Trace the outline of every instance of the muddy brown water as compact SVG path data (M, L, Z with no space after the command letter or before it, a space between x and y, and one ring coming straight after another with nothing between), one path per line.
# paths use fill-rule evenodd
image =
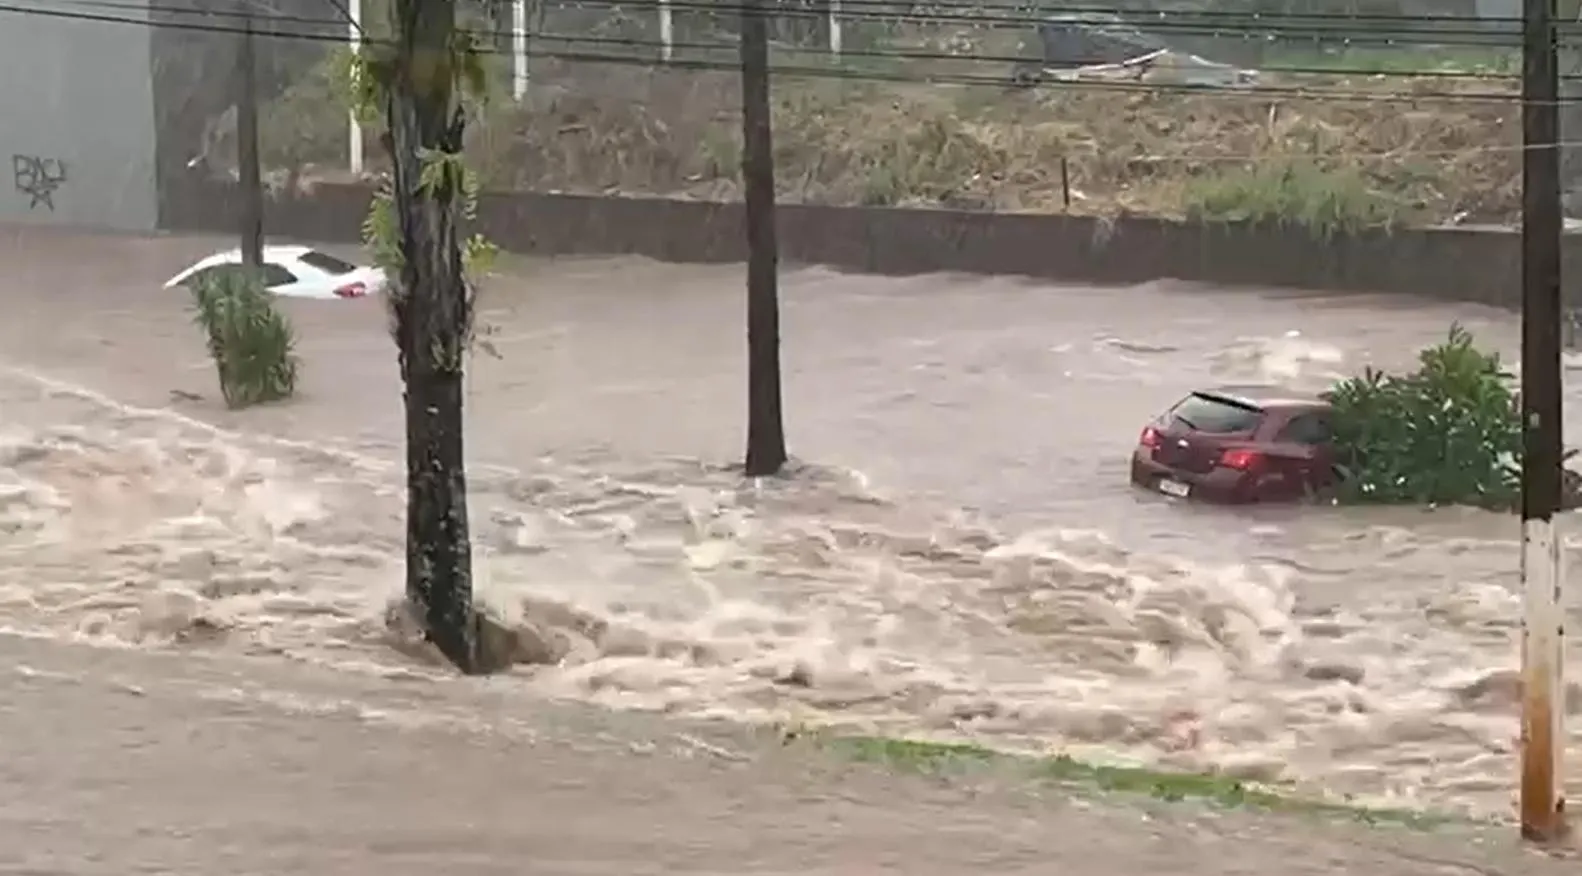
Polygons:
M1516 848L1514 829L1448 825L1430 833L1136 799L1105 799L986 773L923 777L860 764L723 725L549 703L490 680L427 685L219 652L112 649L0 635L0 861L5 872L62 876L116 876L132 871L167 874L427 874L605 876L643 874L858 876L887 871L940 876L968 873L1133 876L1171 873L1414 876L1475 873L1559 874L1575 864Z
M1487 343L1515 352L1515 317L1478 307L1154 284L1103 289L968 276L880 278L787 268L783 288L788 437L806 471L790 483L743 484L726 469L742 449L745 391L741 267L676 266L632 259L510 260L486 289L481 316L499 358L479 354L470 372L469 431L480 592L496 611L556 629L571 647L565 663L506 678L525 693L697 717L826 723L1294 782L1324 793L1508 814L1514 773L1518 536L1513 517L1465 510L1207 509L1136 493L1125 484L1125 459L1142 423L1184 392L1203 384L1259 382L1315 389L1366 364L1399 368L1459 320ZM321 665L352 679L396 676L442 687L441 675L390 648L382 617L401 580L400 402L394 359L380 302L286 302L299 330L305 384L291 404L227 413L182 297L157 287L189 260L225 244L214 239L103 237L11 228L0 239L7 311L0 332L0 624L14 631L124 647L179 648Z

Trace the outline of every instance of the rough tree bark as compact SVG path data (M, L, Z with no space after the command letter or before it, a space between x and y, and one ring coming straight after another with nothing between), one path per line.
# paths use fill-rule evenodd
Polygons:
M472 317L471 300L463 270L463 193L460 179L424 180L425 155L461 152L465 118L457 89L455 0L394 0L395 58L388 104L390 151L396 219L403 261L398 288L392 290L391 306L404 392L407 451L406 595L429 640L463 672L479 672L477 618L472 605L471 558L463 443L463 370Z
M775 191L769 87L766 0L744 0L741 13L741 50L743 139L743 168L748 256L747 312L749 373L749 416L745 469L748 476L766 476L778 473L787 461L782 406L777 275L778 254L775 221Z

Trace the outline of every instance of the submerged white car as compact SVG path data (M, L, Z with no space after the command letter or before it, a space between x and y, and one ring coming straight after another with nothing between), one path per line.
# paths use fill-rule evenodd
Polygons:
M265 246L263 253L263 271L268 291L281 296L327 299L358 298L385 291L386 280L382 270L353 264L306 246ZM242 253L237 249L206 257L177 274L164 284L165 289L183 288L202 277L240 270L242 266Z

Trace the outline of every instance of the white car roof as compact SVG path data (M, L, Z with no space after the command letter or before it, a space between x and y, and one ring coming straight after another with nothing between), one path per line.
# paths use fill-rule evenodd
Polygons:
M298 245L273 245L262 248L264 261L283 262L296 261L313 250L309 247ZM198 270L216 265L240 263L242 259L241 249L237 248L208 256L191 265L187 270Z
M210 255L188 266L166 282L165 286L170 289L197 272L219 265L230 264L240 264L243 260L241 250L237 248ZM316 251L312 247L301 245L270 245L263 248L263 261L272 263L302 265L301 259L304 255ZM305 265L317 274L325 274L322 270L311 265Z

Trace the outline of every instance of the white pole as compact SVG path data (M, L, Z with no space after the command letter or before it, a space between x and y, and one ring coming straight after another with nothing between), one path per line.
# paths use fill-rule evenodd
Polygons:
M1564 569L1560 539L1555 516L1524 518L1522 538L1523 625L1522 650L1523 706L1522 710L1521 807L1523 831L1530 839L1554 840L1563 829L1563 791L1562 766L1567 741L1565 735L1566 692L1564 678L1564 615L1562 596Z
M842 52L843 44L843 37L839 15L840 4L838 0L828 0L828 20L829 50L832 56L838 59Z
M361 125L356 113L353 109L349 121L349 169L352 174L359 176L364 172L364 139ZM348 10L350 19L349 26L349 36L352 51L357 52L361 45L361 0L349 0Z
M520 102L526 95L528 82L527 21L527 0L513 0L512 24L513 84L513 97Z
M674 37L671 0L659 0L659 19L662 48L662 61L667 62L672 61Z

